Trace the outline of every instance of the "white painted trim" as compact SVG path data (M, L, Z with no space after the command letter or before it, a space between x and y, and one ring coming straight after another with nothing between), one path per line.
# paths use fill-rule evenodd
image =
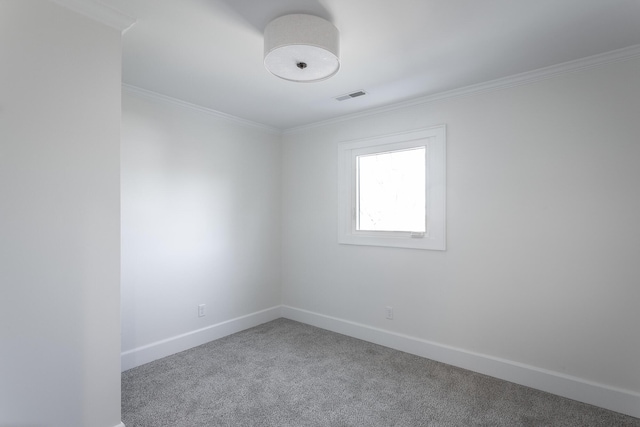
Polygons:
M49 0L54 3L67 8L120 31L124 32L131 28L136 23L136 19L126 15L119 11L96 0Z
M277 135L283 134L279 129L259 123L248 120L235 116L178 99L132 85L123 83L122 88L123 90L146 99L169 104L193 110L240 125L257 129Z
M167 356L189 349L249 328L280 318L280 305L243 316L232 319L166 339L123 352L121 354L121 370L124 371Z
M608 386L568 375L539 368L524 364L473 352L365 325L288 306L282 306L281 311L283 317L409 353L508 381L632 416L640 418L640 393Z
M547 67L542 68L452 90L425 96L402 102L350 114L297 127L282 130L277 128L245 119L165 95L135 86L123 83L122 89L145 98L169 103L194 110L236 123L255 128L277 135L297 133L324 126L359 118L382 114L409 107L455 98L480 94L533 83L567 74L573 73L608 64L632 59L640 57L640 44ZM83 0L50 0L60 4L71 3L83 3Z
M444 124L432 127L385 135L340 142L338 146L339 171L338 230L338 240L339 244L365 245L430 250L446 250L446 128ZM357 156L362 154L406 149L412 147L426 147L426 174L425 191L427 231L422 238L413 238L412 233L402 232L356 231L357 189L356 180L357 171L356 162Z
M425 96L402 102L346 115L301 126L283 130L283 134L288 134L305 131L315 128L338 123L354 119L376 115L410 107L458 97L469 96L533 83L567 74L581 71L595 67L636 58L640 56L640 44L592 56L534 70L514 75L435 94Z
M113 427L126 427L124 423L122 422L121 422L117 425Z

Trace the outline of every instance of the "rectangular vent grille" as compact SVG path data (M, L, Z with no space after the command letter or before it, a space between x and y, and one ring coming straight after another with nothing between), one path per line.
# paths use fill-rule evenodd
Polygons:
M339 101L343 101L345 100L354 98L366 95L368 93L364 92L366 91L361 90L348 94L336 97L335 99Z

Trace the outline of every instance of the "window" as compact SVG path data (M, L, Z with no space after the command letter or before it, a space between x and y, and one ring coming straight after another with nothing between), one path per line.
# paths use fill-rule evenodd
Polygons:
M340 186L339 191L339 242L345 244L385 246L422 249L445 250L445 126L373 138L339 143Z
M425 191L426 180L425 169L425 146L396 150L387 152L356 155L356 197L355 201L357 214L355 229L362 231L389 231L426 232Z

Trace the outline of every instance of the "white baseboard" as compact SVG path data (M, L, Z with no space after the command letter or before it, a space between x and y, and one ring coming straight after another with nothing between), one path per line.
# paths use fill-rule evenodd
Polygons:
M121 422L117 425L113 427L126 427L124 423Z
M384 330L353 322L283 305L281 311L282 317L325 329L423 357L547 392L635 417L640 418L640 393L615 388L559 373L507 360L476 353Z
M276 306L271 308L256 312L173 337L130 350L121 353L121 370L124 371L179 352L198 346L234 333L277 319L281 317L281 306Z
M122 371L168 356L223 337L282 317L402 351L469 370L597 406L635 417L640 418L640 393L611 387L568 375L482 354L476 353L365 325L288 306L277 306L184 334L121 353ZM126 427L121 423L117 427Z

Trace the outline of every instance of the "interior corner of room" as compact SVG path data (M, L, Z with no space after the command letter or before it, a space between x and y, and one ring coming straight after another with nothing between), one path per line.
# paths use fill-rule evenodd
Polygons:
M510 72L498 77L488 68L477 69L477 79L455 87L434 87L431 93L403 92L423 77L406 74L404 83L361 87L349 61L370 61L376 50L358 52L347 40L367 37L350 32L337 1L308 2L309 12L334 21L342 36L340 71L321 83L295 83L272 76L263 67L262 30L273 16L252 14L230 1L209 2L229 15L221 22L239 46L252 46L260 71L237 69L227 88L215 86L158 89L168 74L189 79L174 63L192 64L193 80L205 71L218 79L214 58L161 56L154 58L169 71L146 75L126 62L146 40L135 38L157 15L131 26L148 1L75 2L63 0L9 1L0 2L0 424L111 427L120 425L120 372L273 320L286 318L640 418L640 262L640 167L640 31L637 26L620 33L617 48L582 56L600 44L576 45L574 57L524 71L504 58L525 55L513 46L528 41L524 36L486 54ZM344 142L404 133L440 125L446 125L446 251L339 244L339 145ZM472 32L475 19L460 18L460 31L439 45L431 44L430 58L456 65L444 50L457 48L465 28ZM243 74L264 87L263 98L238 93ZM230 62L242 60L219 39L210 42ZM286 98L290 116L284 117L266 95ZM589 0L584 13L607 9L606 0ZM219 21L185 8L199 26ZM390 80L397 65L387 64L379 71ZM335 101L351 91L365 91L366 95ZM385 46L377 33L371 35L383 56ZM540 13L549 0L529 7ZM343 5L345 16L361 15ZM637 11L631 2L613 1ZM438 8L444 18L454 11ZM472 9L489 20L477 4ZM158 5L158 16L170 10Z

